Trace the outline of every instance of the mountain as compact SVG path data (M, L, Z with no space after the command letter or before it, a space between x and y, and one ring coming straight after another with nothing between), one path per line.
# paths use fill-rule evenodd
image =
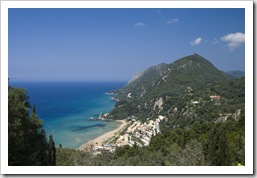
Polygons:
M182 96L186 93L211 84L216 82L230 80L232 77L216 68L210 61L197 54L192 54L192 55L184 57L170 64L165 64L163 63L149 68L142 72L137 73L125 87L115 91L117 101L115 108L111 113L114 118L128 117L133 115L143 120L157 116L158 114L162 114L166 115L169 109L169 106L178 101L180 101Z
M235 78L245 77L243 76L245 76L245 72L244 71L234 70L233 71L229 71L226 73Z
M121 89L116 91L118 97L116 98L125 99L130 92L130 97L136 98L140 98L149 93L154 93L155 95L159 95L163 93L163 92L174 93L180 92L184 90L189 87L194 88L200 87L200 86L219 81L231 79L232 77L225 73L219 70L211 63L206 59L197 54L192 54L194 55L187 56L178 60L173 63L169 64L165 64L163 63L156 66L151 67L142 72L137 73L127 85Z

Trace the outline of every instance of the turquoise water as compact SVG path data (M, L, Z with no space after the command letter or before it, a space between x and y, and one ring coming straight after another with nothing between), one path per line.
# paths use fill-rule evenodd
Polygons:
M105 93L121 87L125 85L125 82L20 82L14 82L14 81L9 84L15 87L26 88L30 98L29 100L31 104L35 104L37 113L40 119L44 120L44 125L47 135L53 134L56 146L62 143L63 147L77 148L87 141L97 137L104 133L112 130L117 127L118 122L96 121L87 120L91 117L97 118L101 112L106 113L113 109L115 104L110 95L106 95Z

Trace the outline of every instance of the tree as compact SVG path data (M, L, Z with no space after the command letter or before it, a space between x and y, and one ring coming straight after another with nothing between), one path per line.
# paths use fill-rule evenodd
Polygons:
M210 165L221 166L225 166L230 165L229 144L228 146L228 143L226 133L226 131L223 126L223 124L218 124L214 126L214 127L210 132L208 142L208 160Z
M50 134L49 139L49 165L51 166L55 166L56 164L56 152L55 145L52 134Z
M35 113L36 115L36 108L34 104L32 108L32 113Z
M29 104L26 102L27 98L25 94L25 90L18 89L9 87L8 98L8 164L11 165L19 165L21 164L21 160L26 160L24 159L28 156L27 153L23 153L24 150L26 150L24 142L25 142L25 132L24 127L26 120L28 117L28 110Z
M26 166L31 166L48 165L48 159L47 161L48 154L47 143L44 129L43 128L43 122L37 116L35 107L34 106L30 115L30 104L28 101L29 97L28 97L25 89L16 88L9 86L8 89L8 166L17 166L21 165Z

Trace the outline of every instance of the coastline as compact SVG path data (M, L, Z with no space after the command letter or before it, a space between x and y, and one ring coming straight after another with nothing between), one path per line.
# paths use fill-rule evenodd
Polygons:
M83 151L87 150L92 146L101 146L103 145L105 141L114 136L114 134L118 132L127 125L127 122L124 120L116 120L121 123L120 124L117 128L111 131L105 133L94 139L88 141L81 145L78 149L78 150Z

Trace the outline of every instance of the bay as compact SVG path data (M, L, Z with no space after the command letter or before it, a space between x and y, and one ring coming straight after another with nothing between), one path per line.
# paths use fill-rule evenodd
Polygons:
M63 147L78 148L84 143L103 134L116 128L118 123L114 121L103 121L93 120L95 121L87 120L91 117L97 118L100 113L106 113L114 109L115 101L111 100L111 96L105 93L122 87L127 83L125 82L113 82L73 81L24 81L13 81L8 84L15 87L25 88L30 98L29 101L31 104L36 106L36 111L40 119L44 120L44 127L48 136L49 134L53 134L55 143L58 147L60 143Z

